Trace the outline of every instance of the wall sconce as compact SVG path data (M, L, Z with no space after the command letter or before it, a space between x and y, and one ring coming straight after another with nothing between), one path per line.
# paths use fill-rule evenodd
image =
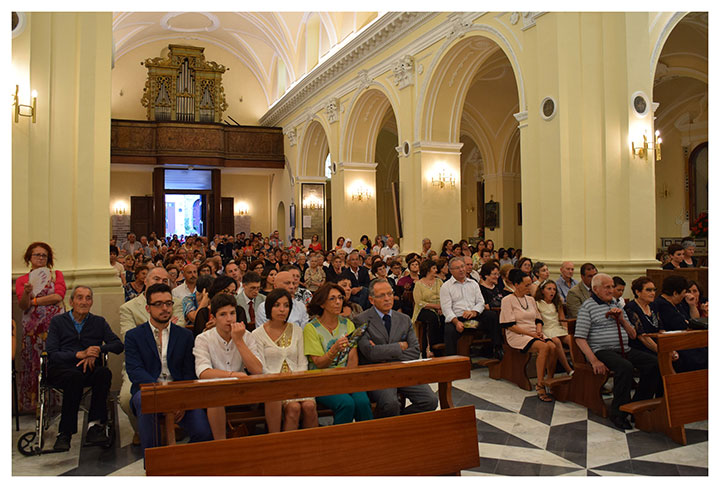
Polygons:
M126 215L127 213L127 208L126 204L122 202L118 202L115 206L113 210L114 210L114 214L119 216Z
M36 123L36 112L37 94L36 90L32 90L32 96L31 105L21 104L19 102L19 85L16 85L16 91L14 95L14 100L13 104L14 108L15 120L14 118L15 124L19 122L19 116L27 117L31 117L33 123ZM28 109L29 113L23 113L23 109Z
M656 130L653 137L653 142L649 144L645 132L642 137L644 142L636 144L633 140L631 144L633 158L638 157L647 161L648 157L648 152L654 150L654 161L661 161L661 150L662 138L660 137L660 131Z
M237 205L236 210L237 215L241 216L245 216L249 215L249 207L246 203L242 202Z
M446 174L443 168L436 177L432 177L431 182L433 186L437 186L441 188L445 188L446 184L452 187L456 187L455 186L456 181L454 177Z
M324 203L321 199L316 196L311 195L307 197L303 200L303 209L324 209Z
M353 191L351 195L352 200L360 202L364 200L366 201L370 199L372 195L371 194L369 188L362 185L358 185Z

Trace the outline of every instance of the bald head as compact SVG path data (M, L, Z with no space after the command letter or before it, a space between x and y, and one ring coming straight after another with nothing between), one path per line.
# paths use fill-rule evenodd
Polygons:
M285 289L293 295L296 291L296 287L294 283L294 279L292 274L288 271L281 271L276 275L275 280L275 288Z
M146 277L145 282L146 288L154 284L163 283L169 286L170 279L169 275L166 269L159 267L157 267L151 270L150 270Z

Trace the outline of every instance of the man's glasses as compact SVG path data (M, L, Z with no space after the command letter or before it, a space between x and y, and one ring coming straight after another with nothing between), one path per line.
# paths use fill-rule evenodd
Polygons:
M173 307L174 303L171 299L170 301L158 301L150 303L148 304L152 307L160 307L164 306L169 308Z

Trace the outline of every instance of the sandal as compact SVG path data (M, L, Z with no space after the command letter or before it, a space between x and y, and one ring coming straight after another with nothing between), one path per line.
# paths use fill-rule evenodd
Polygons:
M538 383L536 386L536 390L538 398L542 401L545 402L552 402L553 398L546 392L544 385L542 385Z

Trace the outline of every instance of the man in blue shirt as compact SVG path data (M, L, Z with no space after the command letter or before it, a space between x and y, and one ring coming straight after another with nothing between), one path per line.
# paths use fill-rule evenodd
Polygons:
M105 318L89 313L93 303L93 292L88 286L77 286L73 291L70 298L71 311L54 317L51 321L46 342L46 350L48 354L48 380L50 384L63 390L63 402L59 433L54 447L56 451L69 451L72 434L77 433L78 411L84 387L92 386L92 396L88 419L89 425L85 443L95 445L110 442L106 432L107 412L107 398L111 383L111 371L97 360L101 354L107 352L118 354L124 350L122 341L113 333Z

